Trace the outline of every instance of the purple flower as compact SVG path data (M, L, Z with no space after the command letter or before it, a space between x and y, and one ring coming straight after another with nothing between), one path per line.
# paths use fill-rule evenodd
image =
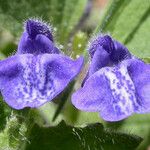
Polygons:
M17 109L21 109L25 107L38 107L49 101L50 101L63 91L66 86L71 82L80 71L83 64L83 58L81 57L74 61L68 57L63 55L55 45L54 42L51 30L46 24L40 21L34 20L28 20L25 25L25 30L21 38L18 48L17 53L13 56L10 57L5 60L0 61L0 90L5 101L9 105L13 108Z
M107 35L103 36L99 36L94 40L91 43L89 47L89 53L92 59L90 67L82 88L73 94L72 98L72 102L75 107L79 109L84 111L99 112L102 118L107 121L118 121L123 119L129 116L133 113L146 113L150 112L150 65L146 64L142 61L136 58L130 54L126 47L114 40L110 36Z

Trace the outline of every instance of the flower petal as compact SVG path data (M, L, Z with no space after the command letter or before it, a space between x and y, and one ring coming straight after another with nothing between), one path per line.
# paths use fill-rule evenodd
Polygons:
M126 59L130 59L132 57L130 53L126 47L122 44L117 41L113 40L114 45L114 49L115 49L111 54L111 59L113 63L117 63L122 61Z
M88 111L95 112L99 111L109 103L112 96L111 95L111 91L108 84L107 85L107 81L105 77L105 76L98 71L89 78L87 80L82 88L78 90L74 93L73 92L72 99L72 104L77 108L84 111Z
M135 107L135 111L138 113L145 113L150 112L150 65L148 64L146 64L140 60L136 59L132 59L131 61L130 59L130 64L128 68L128 71L132 80L133 80L136 91L137 101L139 105L138 107Z
M26 21L25 28L27 32L31 39L33 39L39 34L41 34L45 36L51 41L53 42L53 39L52 32L49 26L45 23L41 21L33 19L30 19Z
M84 84L89 77L97 71L103 67L107 66L110 62L109 52L108 54L106 51L102 48L104 47L99 46L99 49L95 51L94 55L93 56L92 62L91 63L87 74L84 79L82 83L82 88Z
M128 63L124 62L119 65L114 67L106 67L101 69L95 73L85 82L84 86L73 95L72 100L73 104L78 108L82 110L89 111L96 111L100 112L101 115L104 120L111 121L116 121L121 120L127 117L133 113L134 111L135 106L139 105L136 101L135 91L134 84L130 77L128 73L127 67Z
M42 105L48 101L50 101L55 97L61 92L62 92L67 85L73 80L75 76L79 73L83 63L83 58L81 57L75 61L74 61L68 57L59 54L48 54L35 56L31 54L26 54L22 55L17 55L0 62L1 63L0 72L0 89L5 101L12 107L16 109L21 109L25 107L38 107ZM14 70L15 67L15 73L13 73L7 70ZM17 65L9 65L13 62L13 63ZM9 68L7 68L7 64L8 64ZM2 66L6 66L6 69Z
M102 111L101 110L101 115L103 118L104 119L108 121L116 121L121 120L131 115L134 111L135 106L139 105L138 104L136 100L134 83L133 82L130 77L128 73L127 67L128 65L128 61L123 61L122 63L114 67L112 67L108 69L106 68L104 72L108 80L112 95L113 98L110 104L108 104L106 108Z
M45 35L39 34L34 38L36 39L31 39L27 32L25 32L23 33L18 46L17 54L27 54L25 53L31 54L38 55L36 54L49 53L54 53L58 54L59 52L59 50L55 47L53 42L48 39Z
M91 57L92 58L93 58L95 51L99 50L100 47L103 47L107 53L108 51L109 55L114 49L114 47L112 39L109 35L99 35L95 38L93 39L95 40L91 41L91 42L88 50Z
M19 69L20 70L22 66L19 64L17 58L18 60L18 56L16 55L13 56L8 58L9 59L1 60L0 63L0 82L1 80L1 79L5 77L6 76L11 77L15 76L19 73ZM1 83L0 85L1 87Z
M106 53L108 52L104 50L103 47L99 46L99 49L94 52L96 53L94 53L92 61L90 65L89 72L89 76L90 76L97 71L103 67L107 66L109 63L110 62L109 53Z

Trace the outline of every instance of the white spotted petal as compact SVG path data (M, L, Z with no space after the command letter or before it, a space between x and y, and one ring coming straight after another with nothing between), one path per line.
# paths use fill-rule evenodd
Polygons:
M71 59L70 58L60 54L47 54L35 55L37 56L30 54L25 54L21 55L16 55L9 58L3 61L0 61L0 89L5 101L12 107L16 109L21 109L25 107L38 107L49 101L50 101L55 98L58 94L62 92L67 85L73 80L75 76L79 73L83 63L83 58L81 57L75 61Z
M111 121L118 121L126 118L132 114L137 112L138 113L149 112L150 110L150 101L149 97L150 89L150 65L147 65L141 61L137 59L130 59L128 60L122 61L121 63L112 67L105 67L96 72L91 76L88 78L83 87L74 93L72 97L72 102L76 108L86 111L92 111L99 112L101 116L104 120ZM148 74L145 73L147 72Z

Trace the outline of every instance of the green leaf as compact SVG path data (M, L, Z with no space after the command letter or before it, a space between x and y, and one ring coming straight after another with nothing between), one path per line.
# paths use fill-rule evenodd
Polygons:
M70 97L70 95L72 92L75 84L75 80L71 82L65 90L60 98L61 101L60 102L57 108L53 117L52 121L55 121L56 120L58 116L61 112L64 107L65 104Z
M16 123L17 119L14 117L9 119L11 120L9 121L7 121L7 125L5 129L5 131L4 129L1 133L0 131L0 148L3 150L7 149L14 150L15 150L14 146L13 143L11 147L10 140L9 132L8 131L10 126L11 128L11 122L15 121ZM12 142L14 138L15 140L15 135L14 137L11 137L12 139L11 138Z
M7 113L6 122L4 127L3 130L0 131L0 150L8 150L6 149L13 150L24 150L25 144L29 142L27 138L28 136L29 131L31 130L36 121L35 114L31 109L15 110L10 109L5 106L5 109L3 110L7 111ZM2 125L3 122L1 122ZM2 121L4 120L0 120Z
M143 61L147 62L145 63L150 63L150 57L148 58L143 58Z
M149 124L150 120L150 114L135 114L126 119L122 121L118 122L110 123L112 122L108 123L107 122L107 126L112 129L113 129L113 130L117 128L119 130L129 132L140 136L143 137L144 140L143 141L138 148L138 150L141 150L148 149L148 147L150 143L150 128Z
M40 127L37 125L34 126L31 132L30 137L29 139L31 143L27 145L26 150L34 150L32 149L41 150L46 150L50 149L55 150L80 150L95 149L99 150L103 149L112 150L132 150L136 148L142 140L140 137L133 135L125 134L112 131L103 128L102 124L98 123L94 124L91 124L85 127L73 127L68 125L67 126L63 120L58 126L43 128L45 127Z
M44 119L45 123L45 125L55 125L59 123L63 118L64 120L64 118L63 114L59 114L59 115L56 119L55 117L55 121L52 120L54 120L54 116L56 113L56 111L58 107L55 103L51 102L52 103L47 103L37 109L33 110L38 113L37 114L37 115L42 117Z
M104 16L104 17L95 31L96 33L100 31L105 33L110 32L113 37L126 45L132 53L141 58L148 57L150 56L149 50L150 44L149 40L150 38L149 30L150 22L150 3L146 0L140 1L142 0L112 0L110 5L107 10Z
M11 110L5 103L5 101L4 103L1 96L0 98L0 130L1 132L4 128L5 129L7 121L7 120L10 116L11 112Z
M30 17L42 18L44 20L49 22L50 20L52 23L52 25L56 26L57 30L58 28L57 34L59 38L59 42L64 43L62 42L68 41L69 36L77 24L81 17L83 13L86 6L87 0L81 0L83 1L77 0L62 0L64 1L58 0L42 0L44 1L36 0L14 0L10 2L9 0L0 0L0 26L0 30L4 30L4 29L8 30L12 32L14 36L19 37L23 29L23 24L22 22Z
M7 123L4 130L0 132L0 149L3 150L8 150L6 149L13 150L17 150L17 149L20 145L20 143L25 142L27 142L27 139L25 134L27 130L25 123L21 122L20 119L19 120L17 116L12 110L11 115L8 119L7 117Z

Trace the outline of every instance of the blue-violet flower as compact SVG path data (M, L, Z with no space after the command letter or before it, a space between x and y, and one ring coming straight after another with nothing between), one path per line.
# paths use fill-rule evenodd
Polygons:
M83 56L74 61L68 57L62 54L59 49L55 46L52 33L50 28L46 24L41 21L29 19L25 24L25 29L20 40L17 51L15 55L10 57L5 60L0 61L0 90L4 99L9 106L16 109L21 109L25 107L38 107L47 102L55 98L58 94L62 92L69 82L73 80L75 76L79 73L83 64Z
M145 63L141 60L137 58L130 54L127 48L117 41L113 40L110 36L106 35L100 35L92 41L90 45L88 50L91 58L91 63L86 77L84 80L83 87L74 93L72 97L72 102L75 107L79 109L84 111L99 112L102 118L107 121L118 121L123 119L129 116L133 113L146 113L150 112L150 65Z

